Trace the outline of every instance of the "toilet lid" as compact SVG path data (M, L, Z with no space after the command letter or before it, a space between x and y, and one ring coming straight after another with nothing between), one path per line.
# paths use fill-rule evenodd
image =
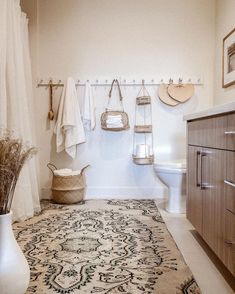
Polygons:
M186 169L186 160L182 160L184 159L180 160L176 160L161 162L157 162L155 163L156 167L162 167L174 169Z

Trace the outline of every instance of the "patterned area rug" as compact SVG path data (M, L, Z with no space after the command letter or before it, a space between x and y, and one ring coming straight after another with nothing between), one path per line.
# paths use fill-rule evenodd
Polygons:
M196 294L201 293L197 284L176 245L166 227L153 200L90 200L82 204L69 206L46 203L41 214L27 221L14 224L14 231L18 241L26 256L31 268L31 281L27 293L81 293L112 294L117 293L140 294L149 294L156 293L161 294L192 293Z

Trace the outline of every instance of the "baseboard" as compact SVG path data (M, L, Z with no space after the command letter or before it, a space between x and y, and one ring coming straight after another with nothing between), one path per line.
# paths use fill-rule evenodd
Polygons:
M47 200L51 199L51 189L49 188L43 188L41 189L40 198L42 200Z
M164 187L145 187L141 186L143 187L88 187L86 193L85 199L115 199L113 198L120 199L158 199L165 198L167 195L167 189ZM49 188L43 188L41 191L41 199L51 199L51 189Z
M121 199L133 199L137 198L139 199L160 198L164 198L166 195L166 189L159 187L88 187L87 190L86 195L86 199L101 199L99 198L108 199L116 198Z

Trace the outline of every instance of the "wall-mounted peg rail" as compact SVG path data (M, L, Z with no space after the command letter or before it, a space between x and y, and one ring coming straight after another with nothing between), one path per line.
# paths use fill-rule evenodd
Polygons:
M147 86L152 86L159 85L163 83L167 84L170 83L176 84L181 83L190 83L194 85L203 85L203 81L202 78L198 77L183 77L167 76L169 77L151 78L139 78L121 77L117 78L119 81L121 86L141 86L143 83ZM83 86L88 82L93 86L110 86L114 78L85 78L83 79L75 79L76 85L77 86ZM56 81L52 79L48 79L48 82L44 82L46 81L42 79L38 81L37 86L40 87L49 87L49 86L57 88L58 87L62 87L64 84L61 79Z
M197 77L181 77L169 76L171 77L149 78L139 78L121 77L117 78L121 86L155 86L163 84L187 84L189 83L195 85L203 85L202 79ZM46 83L45 80L41 79L37 82L37 87L44 87L49 89L50 109L49 107L48 117L49 121L54 119L53 102L53 88L56 89L64 86L64 81L63 83L61 79L56 81L50 77ZM84 79L75 79L76 86L85 86L86 82L89 82L93 86L107 86L111 85L114 78L88 78Z

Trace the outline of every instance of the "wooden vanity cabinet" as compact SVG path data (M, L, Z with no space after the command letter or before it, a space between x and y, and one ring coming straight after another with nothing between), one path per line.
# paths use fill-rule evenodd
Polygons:
M187 217L201 236L231 272L235 276L235 174L235 134L230 133L235 129L235 114L227 114L219 116L198 120L188 121L188 157L187 162L188 166L187 179ZM202 127L205 122L205 128Z

